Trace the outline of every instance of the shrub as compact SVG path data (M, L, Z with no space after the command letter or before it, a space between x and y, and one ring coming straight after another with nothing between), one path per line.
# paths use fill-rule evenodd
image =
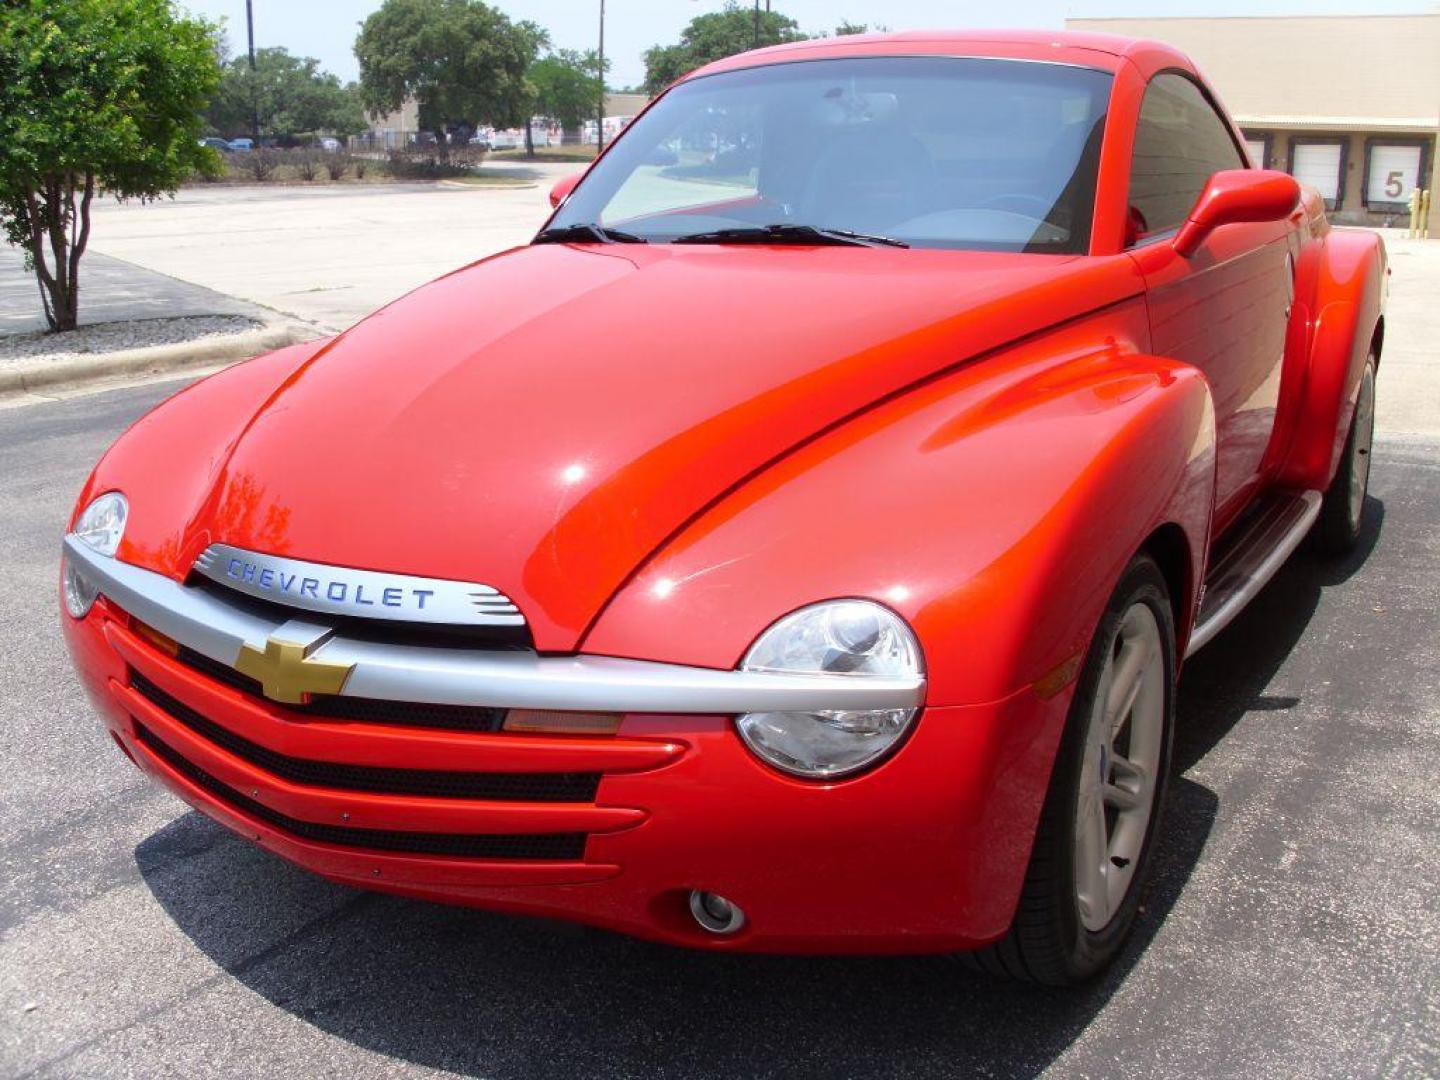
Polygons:
M258 148L235 155L235 165L257 182L265 182L271 179L280 163L280 152L267 148Z
M307 182L316 180L319 176L322 164L319 154L313 150L305 148L298 148L290 152L291 161L299 178Z
M434 144L415 143L403 149L394 149L388 152L386 161L391 175L400 178L429 179L465 175L482 163L487 153L484 147L465 144L444 148L448 151L442 159L439 147Z
M327 153L324 160L324 167L331 181L340 181L352 164L351 156L343 150Z
M368 170L372 163L368 158L362 156L358 156L353 159L353 169L357 180L363 180Z

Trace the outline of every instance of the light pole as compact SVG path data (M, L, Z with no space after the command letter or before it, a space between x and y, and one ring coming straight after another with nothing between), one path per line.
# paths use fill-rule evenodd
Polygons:
M252 0L246 0L248 51L249 66L251 74L252 134L253 146L256 150L260 149L260 130L258 110L258 81L256 73L256 62L254 40Z
M760 44L760 31L761 27L760 12L760 0L755 0L753 16L753 25L752 48L758 48ZM771 11L771 4L770 0L765 0L765 10L767 14Z
M599 44L598 49L599 89L599 99L597 105L597 156L604 150L604 134L603 125L605 114L605 69L604 48L605 0L600 0Z

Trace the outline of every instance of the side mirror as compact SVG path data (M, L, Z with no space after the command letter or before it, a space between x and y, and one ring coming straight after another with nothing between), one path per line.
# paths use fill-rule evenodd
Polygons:
M582 171L562 178L553 186L549 194L549 201L552 208L558 208L562 202L566 199L586 173Z
M1264 222L1284 219L1296 208L1301 194L1297 181L1289 174L1273 170L1238 169L1221 171L1212 175L1188 217L1176 234L1172 246L1183 258L1192 255L1213 231L1223 225L1241 222Z

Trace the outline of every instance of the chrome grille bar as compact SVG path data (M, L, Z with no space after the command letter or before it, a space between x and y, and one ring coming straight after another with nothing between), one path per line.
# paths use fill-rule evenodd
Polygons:
M335 634L314 649L314 659L353 666L340 695L407 702L562 710L726 714L743 712L913 708L923 703L925 679L885 679L851 675L796 675L714 669L590 655L542 656L532 651L495 651L360 641ZM187 587L165 576L98 554L71 535L64 540L65 556L117 606L178 642L222 664L234 666L243 646L261 650L272 634L286 624L227 603L211 590Z

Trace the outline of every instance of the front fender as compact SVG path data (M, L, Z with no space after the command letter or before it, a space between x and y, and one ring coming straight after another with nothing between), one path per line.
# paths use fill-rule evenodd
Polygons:
M331 340L321 339L282 348L233 366L188 386L138 419L102 456L82 489L69 522L96 496L110 490L120 490L129 498L130 515L118 555L123 561L182 580L189 571L197 542L187 536L188 525L237 440L271 394ZM197 541L202 550L209 540Z
M889 605L909 620L925 648L930 706L994 702L1029 686L1053 696L1072 684L1100 613L1126 563L1156 529L1168 525L1182 530L1189 559L1176 623L1187 628L1203 566L1214 493L1214 415L1208 385L1196 368L1144 354L1145 307L1134 300L968 364L867 412L809 442L711 506L647 561L612 599L582 643L584 651L725 668L735 666L758 634L777 618L803 605L835 596L867 596Z
M1303 489L1326 490L1334 477L1348 431L1361 376L1383 311L1388 270L1383 242L1376 233L1358 230L1333 229L1324 236L1324 250L1316 265L1311 308L1316 315L1304 380L1293 403L1293 433L1278 473L1279 484Z

